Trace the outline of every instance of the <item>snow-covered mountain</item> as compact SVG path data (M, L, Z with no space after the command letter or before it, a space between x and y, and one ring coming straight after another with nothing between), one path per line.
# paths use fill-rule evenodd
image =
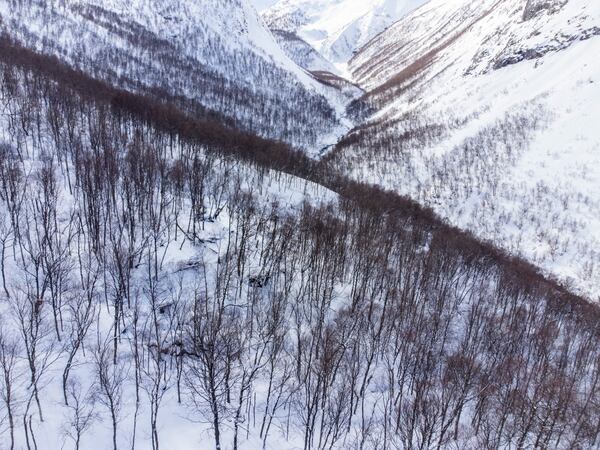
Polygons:
M272 6L264 11L263 16L271 29L283 30L295 33L311 45L328 60L336 64L343 70L345 64L355 52L372 38L409 12L425 2L425 0L280 0Z
M1 26L3 31L27 46L59 57L78 67L124 87L191 100L205 110L205 114L230 122L235 126L272 138L280 139L310 150L332 143L330 139L343 132L340 99L336 91L320 83L287 57L248 0L175 0L167 2L155 0L80 0L67 2L39 0L20 2L1 0L0 5Z
M331 73L337 74L338 70L334 64L328 60L303 39L293 32L274 29L272 32L281 47L292 60L302 67L310 71L325 71Z
M334 160L357 178L385 185L430 206L453 223L469 229L515 253L520 254L588 294L600 296L600 132L597 125L600 112L600 2L594 0L432 0L372 40L350 62L349 68L355 80L369 92L364 98L376 112L339 147Z
M597 0L524 1L434 0L374 39L352 60L351 69L366 91L330 71L299 35L276 31L278 41L301 64L319 69L306 73L288 59L245 0L32 1L0 0L0 273L0 448L13 450L162 449L195 450L600 449L600 306L547 279L535 265L513 255L518 252L590 294L598 286L599 154L597 127L600 73ZM336 136L343 112L361 123L320 161L284 143L257 137L255 132L307 146ZM384 184L431 206L449 220L505 247L511 254L443 221L431 209L374 184Z

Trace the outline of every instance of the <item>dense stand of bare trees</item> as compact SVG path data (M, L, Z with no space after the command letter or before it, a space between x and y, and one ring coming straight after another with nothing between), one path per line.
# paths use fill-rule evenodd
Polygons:
M0 241L2 245L0 355L0 431L12 450L15 440L30 449L41 448L37 431L51 405L45 395L57 381L65 416L65 434L76 448L86 448L86 432L102 420L112 432L108 440L114 449L141 446L140 428L146 429L152 450L160 449L164 407L183 409L198 423L198 437L208 429L216 449L241 448L248 435L258 436L267 448L274 438L307 449L592 448L600 447L600 314L597 308L540 278L532 268L437 222L428 212L397 196L332 177L324 182L341 193L338 198L310 182L275 169L317 178L309 162L282 146L239 134L217 138L222 129L187 120L177 112L119 92L102 100L97 93L82 94L82 79L48 77L33 69L3 62L0 90L3 144L0 148ZM311 203L279 204L277 193L291 188L324 197ZM149 106L135 114L136 104Z

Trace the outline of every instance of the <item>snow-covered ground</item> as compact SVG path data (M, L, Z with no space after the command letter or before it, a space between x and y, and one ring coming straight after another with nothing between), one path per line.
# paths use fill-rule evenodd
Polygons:
M354 177L389 187L429 205L450 221L529 259L573 288L600 300L600 132L597 125L600 115L600 3L591 0L549 1L431 1L371 41L349 64L354 77L369 93L366 98L379 110L368 120L373 130L363 142L340 150L338 159Z

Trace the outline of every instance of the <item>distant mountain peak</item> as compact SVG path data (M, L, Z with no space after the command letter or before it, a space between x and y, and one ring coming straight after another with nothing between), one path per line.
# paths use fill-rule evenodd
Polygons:
M281 0L263 12L263 16L270 28L293 32L310 44L327 59L334 64L343 65L348 62L355 52L375 36L408 13L423 4L427 0Z

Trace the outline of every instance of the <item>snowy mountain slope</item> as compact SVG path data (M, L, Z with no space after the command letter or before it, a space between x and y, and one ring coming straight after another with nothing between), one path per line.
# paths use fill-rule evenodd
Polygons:
M13 47L2 38L0 45L0 277L0 446L13 449L110 449L323 450L423 448L451 449L462 448L598 448L600 396L600 338L597 332L600 309L544 280L528 266L439 223L431 214L390 193L338 181L339 196L318 184L275 169L272 160L261 159L260 140L242 150L225 136L205 146L197 120L184 118L150 98L132 110L116 101L118 91L65 68L61 63Z
M295 33L305 40L327 59L338 66L343 73L345 64L358 49L383 30L412 10L423 4L426 0L281 0L263 12L263 16L270 28L289 31Z
M37 0L22 2L3 0L0 4L2 30L32 48L60 56L74 65L122 86L192 100L208 115L220 115L222 121L230 121L234 126L286 141L310 150L319 149L330 142L320 142L321 137L343 133L342 105L336 92L319 83L286 56L247 0L179 0L164 2L155 0L123 1L78 0L69 2Z
M432 0L372 40L350 62L349 68L355 78L368 92L365 98L377 111L340 146L334 159L357 178L383 184L433 207L450 221L531 260L575 288L595 297L600 296L600 134L595 124L600 116L600 60L600 3L591 0L453 1Z

